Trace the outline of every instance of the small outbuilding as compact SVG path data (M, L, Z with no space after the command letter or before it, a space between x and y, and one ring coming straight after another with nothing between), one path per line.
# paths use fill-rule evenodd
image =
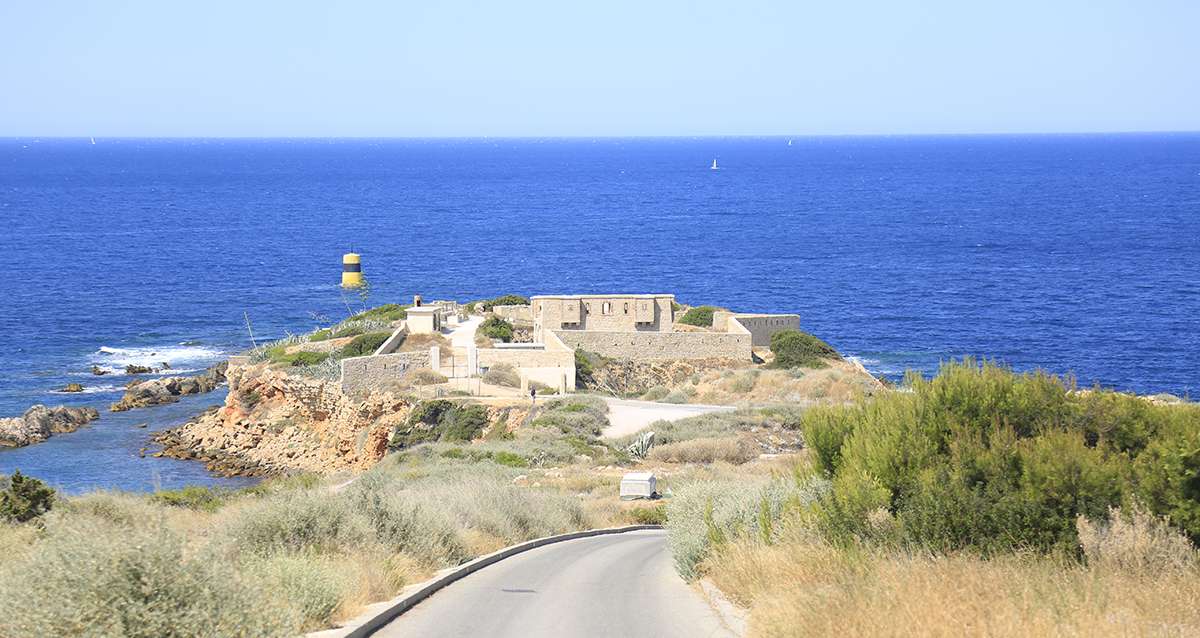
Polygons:
M620 499L625 500L645 498L649 500L658 496L655 474L648 472L632 472L624 475L620 483Z

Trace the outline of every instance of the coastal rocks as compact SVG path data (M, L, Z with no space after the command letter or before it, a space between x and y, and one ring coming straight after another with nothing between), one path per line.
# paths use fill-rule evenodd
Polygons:
M154 373L155 369L145 366L130 364L125 367L125 374L128 375L147 374Z
M74 407L58 406L52 408L39 404L31 407L20 417L0 418L0 447L20 447L45 441L53 434L72 432L100 416L95 409L88 407Z
M110 374L109 371L102 368L97 365L93 364L91 367L91 374L97 376L101 376Z
M61 392L74 393L81 392L85 389L81 384L77 383L69 383L61 389Z
M180 396L210 392L224 382L227 363L223 362L210 368L200 375L187 377L182 376L130 382L122 399L110 406L110 411L117 412L178 401Z
M212 472L224 475L258 475L305 471L325 474L343 471L362 471L372 466L385 454L390 436L396 426L405 423L412 408L411 400L386 393L372 393L360 399L343 394L337 382L292 375L264 364L250 365L230 365L226 375L230 386L224 405L206 412L178 427L154 434L154 440L164 448L158 455L174 458L202 460Z

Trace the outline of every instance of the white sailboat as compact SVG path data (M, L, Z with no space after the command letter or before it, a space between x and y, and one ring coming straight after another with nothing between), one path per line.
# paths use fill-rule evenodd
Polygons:
M717 165L717 160L714 158L711 165L710 170L719 170L718 163Z
M793 142L792 138L791 140L790 138L787 143L787 146L792 146Z
M96 143L95 138L91 136L90 141L91 145L95 145Z

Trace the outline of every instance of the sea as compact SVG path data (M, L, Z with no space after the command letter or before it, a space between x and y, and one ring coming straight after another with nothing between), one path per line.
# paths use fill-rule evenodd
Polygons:
M0 416L16 416L35 403L96 406L103 416L86 428L31 447L0 451L0 474L20 469L70 493L98 489L144 491L192 484L239 485L245 480L210 477L199 463L155 458L145 451L150 432L179 423L223 398L220 391L165 406L114 414L105 408L121 396L125 365L169 365L173 373L196 371L259 342L313 329L359 309L364 300L339 288L342 254L359 251L371 289L365 304L408 303L414 294L465 301L504 294L666 292L689 304L716 304L741 311L798 312L803 327L879 374L898 379L908 369L932 375L941 363L967 356L992 358L1014 368L1075 375L1081 385L1190 396L1200 391L1200 133L1114 135L492 139L0 139ZM78 395L59 391L73 381L86 386Z

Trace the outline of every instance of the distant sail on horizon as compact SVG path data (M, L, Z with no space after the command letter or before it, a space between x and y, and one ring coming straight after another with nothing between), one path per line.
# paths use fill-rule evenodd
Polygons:
M718 163L717 165L717 161L714 157L712 164L710 168L710 170L719 170Z

